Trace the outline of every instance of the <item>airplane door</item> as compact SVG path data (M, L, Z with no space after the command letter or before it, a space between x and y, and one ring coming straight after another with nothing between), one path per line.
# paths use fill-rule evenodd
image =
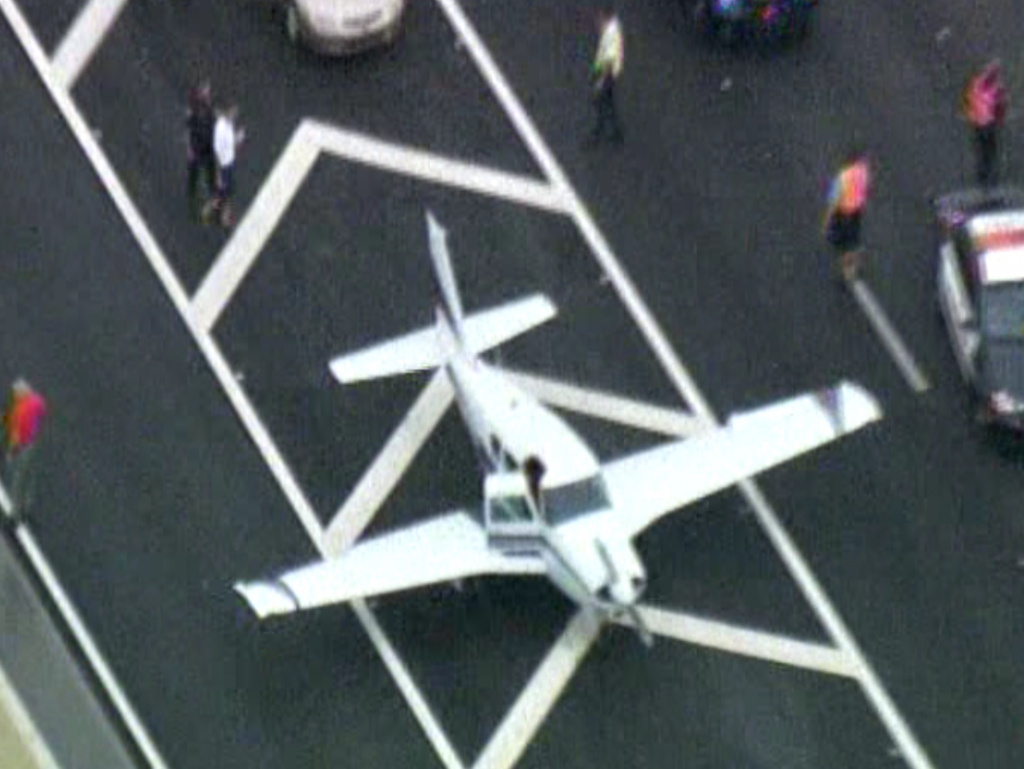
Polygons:
M504 550L538 550L543 537L543 527L529 498L525 478L521 472L490 474L485 478L485 525L490 543Z

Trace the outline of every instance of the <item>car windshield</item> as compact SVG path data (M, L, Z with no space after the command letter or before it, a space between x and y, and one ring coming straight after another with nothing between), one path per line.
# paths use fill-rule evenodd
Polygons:
M1024 283L1005 283L986 286L981 304L982 318L982 331L986 337L1002 339L1024 339Z
M551 523L558 524L588 513L609 508L610 504L604 483L600 476L595 476L583 480L557 487L544 489L544 499L546 514Z

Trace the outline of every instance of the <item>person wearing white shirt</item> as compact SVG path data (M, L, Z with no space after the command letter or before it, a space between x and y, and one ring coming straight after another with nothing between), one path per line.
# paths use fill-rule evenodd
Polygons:
M219 221L222 227L229 228L233 225L234 217L231 201L234 191L234 169L237 150L244 139L244 129L237 127L238 109L236 105L230 105L219 113L214 127L213 146L217 167L217 192L204 211L204 218L208 221L215 213L219 215Z

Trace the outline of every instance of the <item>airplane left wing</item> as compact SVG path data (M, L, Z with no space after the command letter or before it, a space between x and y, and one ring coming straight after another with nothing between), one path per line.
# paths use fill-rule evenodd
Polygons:
M732 417L725 426L693 438L646 450L606 464L602 471L615 505L615 524L623 527L631 538L664 515L858 429L880 418L882 412L876 400L860 386L843 381L836 387L799 396Z
M546 568L540 558L532 556L506 556L489 548L483 527L466 512L454 512L358 543L335 558L317 562L289 571L274 579L235 583L234 589L244 597L258 617L288 613L465 577L484 574L543 574Z

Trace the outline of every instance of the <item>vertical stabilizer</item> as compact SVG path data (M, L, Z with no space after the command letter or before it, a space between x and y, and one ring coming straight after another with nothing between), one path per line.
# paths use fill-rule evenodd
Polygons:
M442 309L452 329L459 340L464 340L464 317L462 305L455 280L447 245L447 232L438 222L428 209L426 215L429 247L435 271L436 278L441 295Z

